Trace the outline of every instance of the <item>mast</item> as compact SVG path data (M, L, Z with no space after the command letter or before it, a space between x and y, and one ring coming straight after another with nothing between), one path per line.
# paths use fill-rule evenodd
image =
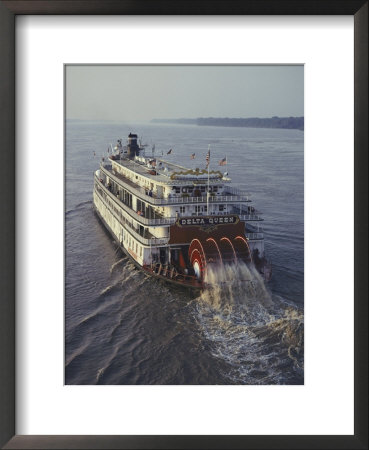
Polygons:
M227 202L225 203L226 207L226 213L228 214L230 207L230 206ZM226 156L226 167L228 163L227 156L226 154ZM226 172L227 174L227 169ZM232 208L231 209L232 211Z
M207 191L207 215L210 215L209 206L209 201L210 191L209 193L210 186L209 188L210 183L209 179L210 161L210 143L208 146L208 152L206 158L207 162L208 174Z

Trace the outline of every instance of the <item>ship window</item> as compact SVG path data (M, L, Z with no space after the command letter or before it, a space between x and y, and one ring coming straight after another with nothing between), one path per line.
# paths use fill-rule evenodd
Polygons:
M219 211L224 211L225 210L225 206L223 205L219 205Z
M185 213L186 208L184 207L186 206L181 206L180 209L180 213Z
M176 193L180 193L180 187L176 187L174 188Z
M214 192L218 192L218 186L213 186L212 192L213 191Z
M205 192L205 186L201 186L200 190L201 188L201 192Z
M195 211L198 212L202 211L201 210L201 206L197 205L195 207Z

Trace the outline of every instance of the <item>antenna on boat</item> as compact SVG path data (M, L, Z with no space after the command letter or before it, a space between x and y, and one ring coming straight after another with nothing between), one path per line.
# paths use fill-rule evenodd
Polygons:
M210 143L208 146L208 152L206 156L207 167L208 171L208 175L207 192L207 214L210 215L209 206L209 194L210 196L209 187L209 183L210 185L209 179L210 161Z

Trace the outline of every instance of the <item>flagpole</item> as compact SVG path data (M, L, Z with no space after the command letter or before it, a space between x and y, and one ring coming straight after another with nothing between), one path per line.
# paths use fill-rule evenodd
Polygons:
M207 214L210 215L209 206L209 178L210 162L210 156L209 154L208 169L208 178L207 195ZM210 144L208 147L208 154L210 151Z
M226 203L226 212L228 215L228 211L229 207L228 203ZM226 154L226 167L228 167L228 157ZM225 171L228 172L228 170Z

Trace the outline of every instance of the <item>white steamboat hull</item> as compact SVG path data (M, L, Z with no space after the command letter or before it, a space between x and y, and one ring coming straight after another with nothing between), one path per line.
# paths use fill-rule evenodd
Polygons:
M141 267L144 265L144 255L147 251L142 245L142 243L138 242L120 222L119 220L107 205L103 201L98 194L94 190L94 208L103 223L119 246L132 258L135 263Z

